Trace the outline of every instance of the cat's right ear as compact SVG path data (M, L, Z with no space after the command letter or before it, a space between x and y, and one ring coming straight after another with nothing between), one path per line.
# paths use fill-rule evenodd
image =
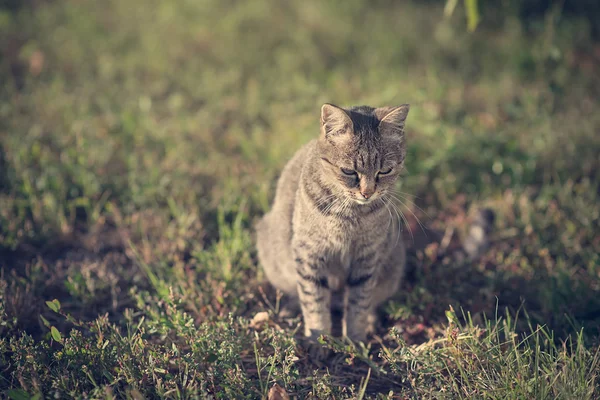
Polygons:
M321 108L321 137L328 140L335 140L335 138L350 132L353 127L353 122L347 113L341 108L331 104L326 103Z
M375 114L380 121L379 130L384 134L395 135L393 136L402 137L404 130L405 121L410 108L409 103L394 107L384 107L375 109Z

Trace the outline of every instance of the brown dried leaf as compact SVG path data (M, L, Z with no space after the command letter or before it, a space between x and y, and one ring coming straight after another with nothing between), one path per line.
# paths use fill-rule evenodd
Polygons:
M44 66L44 63L45 59L44 54L38 50L37 50L32 53L30 58L29 61L29 67L30 71L33 76L36 76L40 74Z
M289 400L290 398L285 389L280 386L276 383L274 385L269 391L267 399L270 400Z

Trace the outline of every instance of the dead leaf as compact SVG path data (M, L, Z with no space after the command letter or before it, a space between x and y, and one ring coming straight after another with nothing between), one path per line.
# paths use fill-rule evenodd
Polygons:
M267 399L270 400L289 400L290 398L285 389L280 386L276 383L274 385L269 391Z
M29 60L29 67L30 71L33 76L36 76L40 74L43 68L45 59L44 54L40 51L37 51L33 52Z

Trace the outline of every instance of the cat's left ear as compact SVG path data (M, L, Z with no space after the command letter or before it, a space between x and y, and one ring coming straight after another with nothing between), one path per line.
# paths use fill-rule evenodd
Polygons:
M328 140L332 140L333 138L343 136L348 133L353 129L353 123L346 111L339 107L332 104L326 103L321 107L321 127L322 137Z
M375 114L379 120L379 129L382 134L389 134L402 135L404 130L405 121L410 108L409 104L403 104L403 105L392 107L383 107L375 109Z

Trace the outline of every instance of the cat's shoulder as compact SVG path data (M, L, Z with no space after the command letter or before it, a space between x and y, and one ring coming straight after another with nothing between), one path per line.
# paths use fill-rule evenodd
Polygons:
M299 149L296 152L292 158L288 162L286 168L298 168L300 167L315 154L317 150L316 146L318 140L314 139L309 142L305 144Z

